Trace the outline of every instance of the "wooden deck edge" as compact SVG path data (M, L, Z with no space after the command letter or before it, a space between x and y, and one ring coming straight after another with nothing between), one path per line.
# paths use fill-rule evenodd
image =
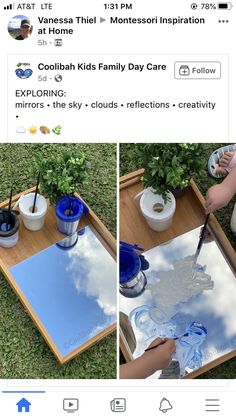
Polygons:
M125 175L120 178L120 190L124 189L140 181L141 176L144 174L144 169L140 169L136 171L129 174Z
M218 244L221 249L224 256L234 272L236 272L236 257L235 252L227 237L214 214L210 214L209 223L208 223L211 230L216 239L217 244ZM201 205L204 212L205 212L205 205L204 207L205 200L203 196L196 183L192 180L191 182L191 186Z
M117 327L117 323L115 323L108 327L97 335L92 338L82 345L77 349L72 352L66 356L62 358L62 362L63 364L70 361L75 357L91 347L99 342L104 338L108 336L115 331L116 331Z
M98 217L94 211L89 207L84 199L77 193L74 194L78 197L85 203L89 210L88 218L91 222L92 224L105 241L109 246L113 252L114 256L116 256L117 251L117 247L115 238L112 235L107 228Z
M125 336L121 327L120 326L119 331L120 335L119 344L120 349L124 357L126 362L129 362L133 360L134 358L132 353L126 340Z
M12 204L17 202L18 199L24 194L28 194L35 191L36 187L32 187L32 188L26 190L13 196L12 199ZM1 204L0 202L0 208L4 208L8 206L9 200L10 199L8 199L4 200Z
M120 184L122 184L134 178L142 176L144 173L144 169L142 168L140 169L139 169L135 171L128 174L124 175L120 177Z
M212 369L217 367L221 364L235 357L236 357L236 350L222 356L198 369L197 370L190 373L183 377L182 379L191 379L196 378Z

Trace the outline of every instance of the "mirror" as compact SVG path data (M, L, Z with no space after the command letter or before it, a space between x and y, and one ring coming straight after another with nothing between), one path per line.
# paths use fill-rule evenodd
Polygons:
M78 238L70 248L64 246L68 239L67 238L56 244L12 267L10 272L24 296L55 345L56 349L62 358L68 356L92 338L96 341L96 337L116 322L116 262L98 239L90 227L86 227L78 232Z
M207 335L200 342L197 350L200 354L200 359L195 358L196 363L189 362L182 375L186 374L236 349L236 323L235 319L236 295L236 281L235 276L213 238L203 244L197 263L198 267L193 281L191 276L189 281L190 264L192 268L191 256L195 254L199 238L200 227L182 235L171 241L143 253L150 265L149 269L145 273L147 280L147 285L143 294L136 298L131 299L120 296L120 311L129 316L136 339L136 347L133 354L135 358L141 355L148 346L157 336L178 337L183 335L193 322L197 322L207 330ZM160 371L151 376L158 378L160 375Z

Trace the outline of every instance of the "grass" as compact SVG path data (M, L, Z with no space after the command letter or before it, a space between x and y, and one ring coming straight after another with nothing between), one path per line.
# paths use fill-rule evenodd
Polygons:
M63 366L59 365L48 346L43 339L4 277L0 273L0 379L35 379L39 378L50 379L66 379L70 378L83 379L97 379L116 378L116 333L112 334L77 357ZM116 145L110 144L71 144L65 146L75 151L79 150L84 152L91 164L89 184L78 191L114 236L116 236ZM65 145L53 144L0 144L0 202L8 198L10 190L13 184L15 194L35 185L35 180L31 177L32 158L39 153L44 155L60 153Z
M141 168L142 167L142 163L135 153L136 144L120 144L120 174L121 176ZM217 379L225 379L236 378L236 358L222 364L218 367L211 370L204 374L199 378L203 379L208 379L212 378ZM228 206L215 212L215 215L229 240L235 251L236 249L236 242L235 237L231 231L230 226L230 222L231 216L233 209L234 203L232 200ZM194 179L204 196L208 189L208 188L214 185L217 182L209 176L207 179L200 179L202 178ZM210 143L206 147L205 155L201 156L206 160L206 171L207 169L207 162L210 155L214 150L226 144L218 144Z

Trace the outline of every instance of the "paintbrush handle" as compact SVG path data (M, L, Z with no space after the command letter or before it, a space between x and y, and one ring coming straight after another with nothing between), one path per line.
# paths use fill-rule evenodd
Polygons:
M8 214L10 214L12 201L13 190L11 188L10 194L8 208Z
M210 215L211 214L208 214L205 219L204 225L201 231L199 240L197 248L194 259L194 261L195 263L200 253L201 248L204 240L204 236L206 231L207 225Z
M38 191L39 184L40 178L40 173L39 171L38 175L36 187L34 198L32 210L32 213L36 212L35 211L36 202Z
M165 343L167 342L165 341L161 342L160 343L146 349L145 350L146 353L148 351L154 349L164 344Z
M146 353L148 351L154 349L165 343L166 343L166 341L162 341L164 342L161 342L158 344L152 347L150 347L146 349L145 350ZM190 334L186 333L182 335L177 337L173 338L173 340L177 340L187 336Z
M202 229L202 231L200 236L200 240L201 242L204 238L205 233L207 226L210 215L211 214L207 214L206 218L205 219L204 225Z

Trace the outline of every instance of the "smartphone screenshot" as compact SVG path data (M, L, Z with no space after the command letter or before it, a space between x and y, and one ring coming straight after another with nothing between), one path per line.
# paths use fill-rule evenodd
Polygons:
M98 0L60 2L56 0L26 2L3 0L0 7L1 64L0 69L1 105L0 166L0 411L3 418L82 417L155 417L233 418L236 371L236 203L236 158L234 102L236 62L234 41L236 2L177 0L138 0L109 2Z

